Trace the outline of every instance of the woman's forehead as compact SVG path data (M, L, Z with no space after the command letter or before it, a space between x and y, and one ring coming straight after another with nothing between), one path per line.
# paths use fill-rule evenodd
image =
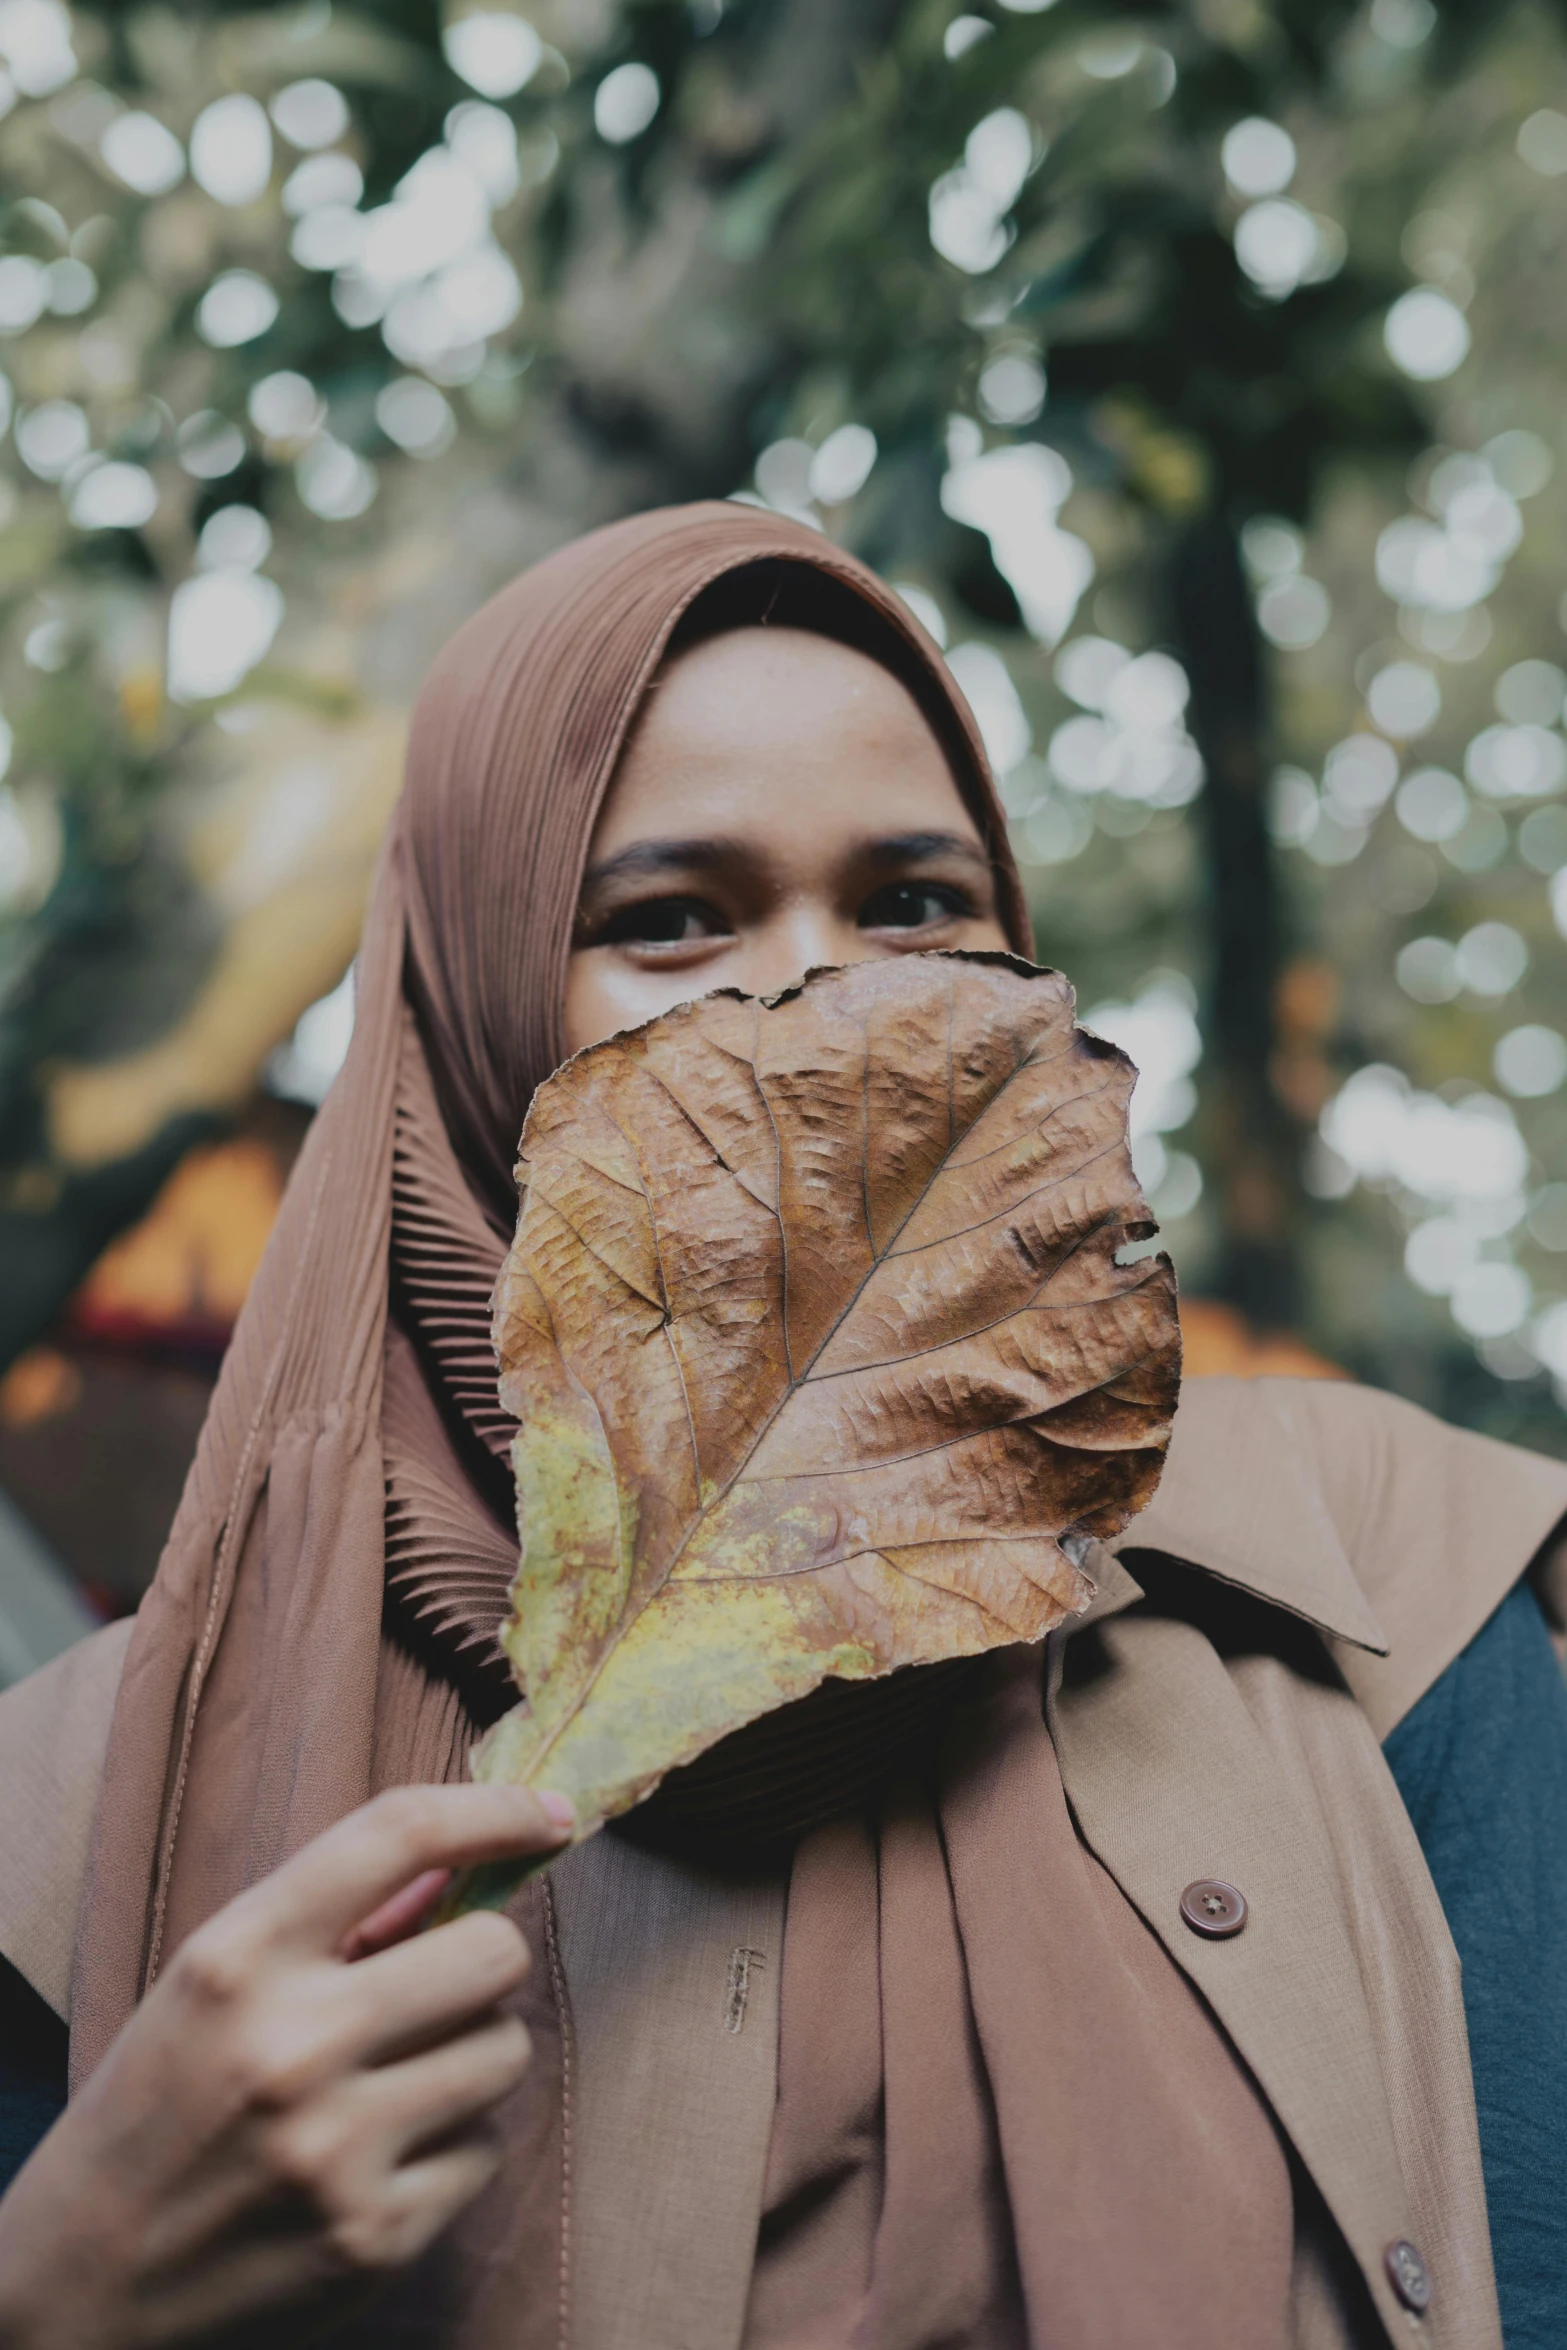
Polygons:
M805 630L751 627L708 638L676 657L658 683L623 751L594 835L596 852L609 838L666 828L788 831L857 800L879 828L905 829L934 823L968 833L974 829L946 754L906 687L866 653Z
M827 634L801 627L755 624L726 630L674 651L655 678L645 706L642 729L681 727L724 734L760 731L762 724L802 732L844 721L910 725L935 740L908 686L869 653Z

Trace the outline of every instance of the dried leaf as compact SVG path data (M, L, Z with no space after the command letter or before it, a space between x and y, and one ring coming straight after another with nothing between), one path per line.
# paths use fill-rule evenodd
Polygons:
M649 1794L666 1771L831 1675L858 1678L1041 1637L1089 1594L1062 1541L1119 1532L1156 1484L1177 1392L1179 1353L1173 1275L1162 1256L1118 1266L1121 1246L1153 1229L1130 1166L1125 1120L1136 1071L1119 1051L1075 1028L1066 981L1003 955L883 960L816 974L774 1001L712 996L580 1054L538 1092L522 1140L523 1215L497 1291L495 1331L504 1400L521 1422L514 1453L522 1547L505 1644L526 1699L481 1745L477 1775L558 1788L574 1797L584 1831Z

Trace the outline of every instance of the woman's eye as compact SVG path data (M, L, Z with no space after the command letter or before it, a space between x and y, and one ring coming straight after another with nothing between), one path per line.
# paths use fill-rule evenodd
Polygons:
M729 925L715 909L693 899L671 897L644 902L620 909L606 920L593 943L608 945L668 946L693 944L705 939L729 935Z
M857 918L859 927L869 929L916 929L963 917L971 910L962 892L948 885L907 882L887 885L873 893L864 903Z

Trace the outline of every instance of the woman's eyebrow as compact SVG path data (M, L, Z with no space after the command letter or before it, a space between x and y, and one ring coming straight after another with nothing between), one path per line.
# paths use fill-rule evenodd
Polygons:
M752 863L756 852L744 841L720 835L635 842L587 869L582 882L584 894L615 884L680 873L711 872L739 863ZM855 845L855 855L866 864L908 866L938 859L958 859L989 873L991 862L979 845L962 835L940 829L876 836Z
M928 860L957 858L989 872L992 862L981 846L968 837L947 831L921 831L877 837L866 843L862 852L868 859L880 862L917 863Z
M607 883L667 874L678 871L712 871L749 854L743 843L719 837L700 837L684 839L664 839L632 844L588 868L583 877L583 890L596 889Z

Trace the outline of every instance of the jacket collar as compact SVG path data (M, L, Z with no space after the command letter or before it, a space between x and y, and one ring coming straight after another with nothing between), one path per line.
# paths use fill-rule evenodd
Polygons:
M1099 1593L1084 1622L1130 1605L1141 1594L1122 1557L1135 1569L1135 1554L1146 1549L1174 1557L1358 1647L1385 1656L1390 1645L1362 1590L1322 1491L1312 1458L1288 1422L1286 1382L1201 1376L1184 1381L1163 1476L1152 1501L1111 1545L1096 1545L1085 1565Z

